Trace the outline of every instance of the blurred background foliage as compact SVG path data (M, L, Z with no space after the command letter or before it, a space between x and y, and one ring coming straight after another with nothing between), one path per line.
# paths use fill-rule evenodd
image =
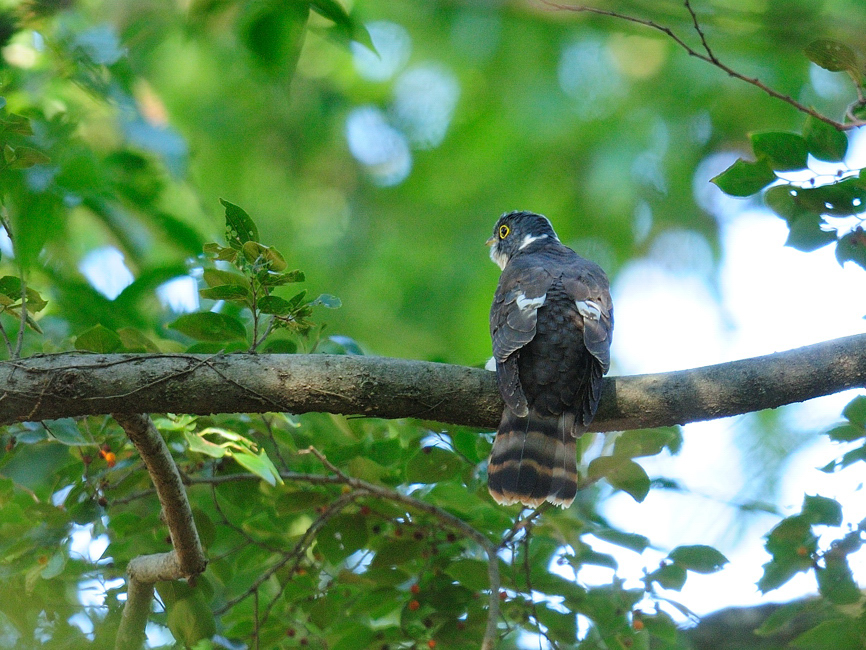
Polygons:
M603 264L613 278L626 261L646 254L665 231L684 231L698 235L718 259L717 221L694 201L695 171L710 154L746 147L746 132L759 129L799 129L804 118L788 106L689 57L662 34L612 18L563 12L540 3L363 2L349 8L380 57L348 38L347 30L313 9L307 26L304 3L202 2L32 2L5 10L7 42L2 78L9 111L34 118L34 143L53 163L30 170L9 190L12 218L23 218L13 205L45 204L38 228L22 228L22 260L33 267L44 240L49 244L40 264L58 291L48 313L76 304L66 334L74 335L95 324L157 326L162 309L119 309L148 300L149 290L179 273L204 239L214 239L223 226L218 196L243 206L255 216L263 233L319 289L342 297L344 308L330 316L330 330L352 337L377 354L475 364L488 356L487 310L496 279L482 243L498 213L527 208L551 217L564 241ZM866 18L849 2L702 2L694 6L717 55L752 76L831 115L840 115L853 92L835 77L817 72L801 51L818 33L855 43ZM112 304L89 287L80 270L89 252L108 245L118 248L136 283ZM681 2L632 2L598 6L656 20L698 45ZM809 75L823 79L819 93Z
M253 214L262 242L279 250L288 270L303 269L309 296L339 296L343 308L312 317L317 325L299 348L481 364L489 356L488 309L498 275L483 245L498 214L524 208L549 215L564 243L601 264L614 281L633 262L647 258L676 271L698 270L718 295L723 216L709 179L751 149L748 132L803 130L802 113L688 55L664 34L617 18L563 11L542 2L263 0L33 0L0 4L4 224L13 241L0 240L1 272L27 279L37 334L25 336L23 354L71 349L177 351L189 348L196 328L178 326L180 312L202 309L251 320L239 306L209 298L203 244L225 241L223 198ZM326 625L347 610L372 619L400 614L401 625L377 641L476 645L484 624L478 549L442 533L435 522L371 500L332 512L339 488L274 487L271 481L254 490L234 484L192 491L200 531L214 561L200 592L161 590L161 623L190 645L214 632L249 642L255 619L250 598L232 603L276 556L272 545L292 543L324 513L336 518L310 555L299 554L294 576L275 573L267 585L280 613L260 630L266 642L291 646L304 637L335 647L368 647L369 627ZM4 565L0 576L21 589L21 608L7 608L0 641L29 647L22 628L59 647L83 642L88 626L75 617L88 589L107 595L106 611L88 615L97 641L109 646L122 590L106 563L166 548L154 501L141 495L149 483L120 431L105 418L9 428L0 462ZM278 470L322 471L295 452L314 441L343 470L389 486L423 485L420 496L465 518L496 540L511 526L513 513L491 505L479 468L490 444L475 432L314 416L303 419L231 417L191 421L166 418L159 423L186 472L200 476L239 471L200 440L223 427L256 442L234 456L263 479L270 469L254 465L262 448ZM550 565L616 567L619 560L591 548L583 534L640 552L651 542L636 530L620 530L596 511L596 498L610 488L594 488L571 511L546 514L532 537L514 537L504 593L511 646L526 640L514 631L528 621L543 622L550 645L584 637L588 648L648 643L645 625L656 642L679 648L673 624L689 617L679 605L657 608L653 585L679 589L687 574L718 569L712 548L665 554L637 588L618 581L583 589L546 570ZM858 96L849 79L812 64L802 51L818 36L861 47L866 13L856 0L702 0L692 5L716 55L741 72L837 119ZM775 412L740 420L740 446L752 455L739 509L774 514L773 495L790 453L808 438ZM806 500L788 525L800 536L773 555L767 588L802 570L819 550L811 526L839 526L834 504ZM668 27L698 50L701 41L682 2L631 1L593 4ZM21 285L3 277L0 288L7 356L15 350ZM850 604L853 584L845 557L860 546L848 539L832 583L821 587L832 603ZM112 541L102 560L72 553L73 523ZM852 622L822 613L816 620L843 624L814 633L801 647L864 636ZM861 405L846 414L847 428L833 440L860 440L866 433ZM378 571L372 587L354 574L365 561ZM531 555L537 574L526 584L521 553ZM688 491L678 483L654 475L654 488ZM566 600L532 604L532 590ZM281 285L274 292L290 302L298 289ZM575 610L594 624L577 628ZM646 618L630 613L642 601Z

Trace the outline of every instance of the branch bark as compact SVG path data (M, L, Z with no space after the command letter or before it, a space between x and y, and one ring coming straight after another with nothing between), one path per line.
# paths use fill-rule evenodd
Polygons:
M169 412L194 414L283 412L300 413L317 411L385 418L415 418L492 429L498 425L503 406L493 373L480 369L444 364L377 357L320 355L110 355L67 353L0 362L0 424L112 413ZM765 356L669 373L606 378L599 410L592 428L601 432L680 424L735 415L802 401L854 387L866 387L866 333Z
M138 451L154 484L170 534L173 548L171 552L136 557L127 565L127 598L116 640L117 650L137 650L142 647L145 636L145 628L153 597L155 582L190 578L203 572L207 564L180 474L163 439L148 416L140 414L113 413L113 417L124 430Z

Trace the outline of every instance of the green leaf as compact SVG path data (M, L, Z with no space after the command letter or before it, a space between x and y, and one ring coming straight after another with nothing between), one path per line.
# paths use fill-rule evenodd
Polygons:
M682 589L687 579L687 572L685 568L677 564L664 564L647 576L648 582L656 582L664 588L678 591Z
M848 146L848 139L845 133L831 125L810 115L805 122L803 133L809 153L817 159L830 162L840 162L844 160Z
M861 426L856 426L849 424L846 424L835 427L826 433L832 440L838 442L849 442L866 437L866 429Z
M2 301L5 305L20 303L22 295L22 284L20 278L16 276L3 276L0 280L0 296L4 296L8 301ZM26 300L26 305L28 312L35 313L41 311L48 303L41 296L38 292L28 287L25 292Z
M162 350L147 337L142 333L136 329L131 327L127 327L116 330L121 340L124 349L128 352L141 352L158 353Z
M836 232L832 230L828 231L820 227L826 223L819 215L811 214L802 217L789 224L789 234L785 245L804 252L812 252L836 240Z
M233 285L223 285L199 290L200 297L213 300L246 301L251 298L250 290L245 287Z
M807 165L808 148L805 139L798 134L783 132L756 132L749 135L753 149L758 160L765 160L771 169L779 171L789 171L805 169Z
M866 426L866 396L860 395L852 399L845 407L842 412L842 415L851 423L862 427Z
M539 621L547 630L547 636L552 638L571 647L576 641L577 629L577 617L571 612L561 612L550 608L544 604L539 604L533 607Z
M322 294L309 303L312 306L323 306L327 308L335 309L341 307L342 303L338 297L328 294Z
M604 529L596 531L592 531L592 535L600 539L624 548L632 550L638 553L642 553L650 544L649 539L642 535L634 533L629 533L612 529Z
M780 606L771 613L758 628L754 630L754 634L764 637L774 635L786 628L806 610L814 606L810 601L795 601L795 602L784 604Z
M676 440L677 436L675 428L642 429L626 431L616 439L614 450L614 456L620 456L630 458L658 455L663 449Z
M265 345L261 351L265 353L276 354L293 354L297 352L297 343L290 339L270 339Z
M717 550L709 546L703 545L691 545L676 547L668 556L672 561L688 570L694 571L698 573L707 574L716 572L720 570L729 562L725 556Z
M202 595L197 593L190 597L179 599L171 605L167 605L167 624L171 632L176 639L187 647L192 647L201 640L210 638L217 631L213 613Z
M799 572L809 568L788 562L782 562L773 560L763 565L764 572L758 582L757 585L762 594L778 588L785 584Z
M241 466L264 480L271 485L284 484L276 468L267 456L263 449L257 455L251 452L238 450L231 453L231 455Z
M489 588L488 562L465 557L459 558L449 564L445 572L449 576L465 587L477 593Z
M842 216L847 216L860 213L866 210L866 182L858 177L850 177L840 181L816 187L800 188L795 190L794 200L811 212Z
M249 279L245 276L235 272L216 269L208 268L203 270L203 279L208 286L213 288L225 285L231 285L248 289L250 285Z
M791 646L805 650L833 650L862 648L865 640L859 630L857 620L847 617L822 622L793 640Z
M52 438L65 445L72 446L88 446L93 445L93 441L83 435L76 421L71 418L61 418L63 419L52 420L41 422L48 433Z
M38 164L48 164L51 160L48 156L34 149L28 147L20 146L13 149L7 145L4 151L5 160L9 169L26 169Z
M115 352L122 348L122 342L120 338L116 333L100 324L99 324L82 333L76 338L75 345L75 349L107 354Z
M292 311L292 307L288 301L282 298L271 295L261 298L257 303L257 307L259 311L265 314L285 315L290 313Z
M459 457L452 452L439 447L428 446L420 450L408 461L406 469L406 482L411 483L438 483L453 478L458 475L463 463Z
M808 522L813 525L824 525L839 526L842 522L842 509L840 504L836 500L820 496L809 496L805 496L802 508L802 517Z
M222 342L246 339L246 328L236 317L213 312L203 312L183 315L172 323L168 327L200 341Z
M816 567L816 576L820 593L831 602L838 605L854 604L860 601L861 597L860 589L854 579L845 555L831 552L825 554L825 567Z
M40 576L44 579L49 580L62 574L66 565L67 555L63 552L56 552L51 557L46 565L41 569Z
M593 460L589 465L588 474L591 479L605 478L612 486L629 494L638 502L643 502L650 488L650 480L645 471L640 465L629 459L613 456L603 456Z
M282 273L265 273L259 278L262 285L269 287L280 286L291 283L305 282L305 274L299 270L294 270L294 271Z
M831 39L817 39L809 44L804 50L805 55L815 64L831 72L846 71L855 74L859 74L856 54L847 45Z
M746 197L756 194L765 187L775 181L777 177L766 161L762 159L755 162L751 162L739 159L729 168L710 180L715 184L725 193L737 197Z
M316 537L316 546L331 564L338 564L357 551L364 547L368 539L366 519L360 512L350 514L338 514L327 521L322 527Z
M305 1L282 2L272 1L245 3L244 10L239 20L239 28L242 41L257 63L270 73L291 79L304 42L306 29L310 10L310 3Z
M248 262L252 263L265 264L269 270L276 272L282 271L287 268L287 264L281 254L276 249L254 241L248 241L242 246L242 251Z
M342 5L335 0L311 0L310 4L310 8L314 11L335 23L335 24L345 36L363 44L375 52L375 48L366 27L351 18Z
M246 242L253 241L257 241L259 236L256 225L246 212L240 207L222 199L218 199L225 208L226 232L226 239L231 248L236 249L240 249Z
M217 458L223 458L229 451L224 447L213 443L200 436L184 430L183 434L191 451L204 454L210 457Z

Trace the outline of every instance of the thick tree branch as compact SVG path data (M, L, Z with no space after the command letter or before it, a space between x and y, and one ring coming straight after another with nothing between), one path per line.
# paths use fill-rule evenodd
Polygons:
M416 418L492 429L497 426L503 406L492 372L468 367L379 357L319 355L106 355L69 353L0 362L0 423L113 413L166 412L201 414L236 412L327 412L387 418ZM669 373L606 378L594 430L605 431L672 425L730 416L793 403L855 387L866 386L866 333L766 356Z
M166 444L148 416L140 414L114 413L114 418L122 427L138 451L154 484L171 537L173 548L171 552L136 557L127 565L127 597L115 645L120 650L140 649L144 640L146 623L153 597L153 586L155 582L193 577L203 572L207 564L200 542L182 480Z

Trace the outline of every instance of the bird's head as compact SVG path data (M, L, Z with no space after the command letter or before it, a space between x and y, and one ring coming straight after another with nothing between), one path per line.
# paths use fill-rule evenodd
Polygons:
M523 211L515 211L501 215L494 226L493 235L485 242L490 247L490 258L503 270L514 255L529 248L536 242L558 242L559 240L549 220L545 217L535 213Z

